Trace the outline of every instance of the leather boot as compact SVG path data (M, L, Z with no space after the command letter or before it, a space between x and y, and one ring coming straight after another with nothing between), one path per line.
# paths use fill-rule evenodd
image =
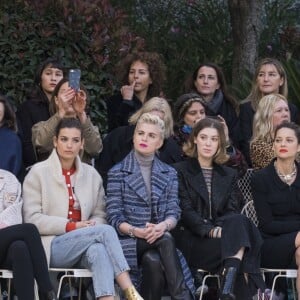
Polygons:
M132 286L124 290L124 294L126 299L129 300L144 300L136 290L134 286L132 284Z
M181 265L176 249L173 237L169 234L165 234L164 236L155 242L157 246L157 250L159 251L163 267L165 271L166 279L168 286L168 290L170 294L172 300L192 300L193 298L187 286L186 285Z
M234 294L234 287L237 274L237 268L233 267L227 267L229 268L224 268L222 275L222 284L221 289L220 300L235 300L236 298Z
M162 269L160 257L159 253L154 249L146 251L143 255L141 263L142 269L142 274L141 293L142 297L146 300L156 300L162 298L165 285L164 270Z
M50 290L52 291L44 292L39 292L39 299L42 300L57 300L56 293L55 294L54 290Z

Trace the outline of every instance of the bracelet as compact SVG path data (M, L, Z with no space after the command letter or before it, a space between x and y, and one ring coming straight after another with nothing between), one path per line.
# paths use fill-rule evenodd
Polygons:
M165 221L166 227L166 231L170 231L170 226L171 226L169 222Z
M134 232L135 228L136 227L130 226L130 228L128 230L128 234L131 238L135 238Z

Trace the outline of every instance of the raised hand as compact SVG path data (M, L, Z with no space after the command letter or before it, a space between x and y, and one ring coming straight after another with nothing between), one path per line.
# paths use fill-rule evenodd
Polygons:
M126 85L122 86L121 91L120 89L122 96L122 98L126 100L132 100L134 92L134 88L136 83L135 79L131 85Z

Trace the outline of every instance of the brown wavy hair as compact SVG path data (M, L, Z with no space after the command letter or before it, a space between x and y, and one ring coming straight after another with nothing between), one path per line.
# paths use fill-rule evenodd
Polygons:
M213 159L214 162L218 164L222 164L228 161L229 157L226 153L226 139L224 130L223 126L218 120L212 119L208 117L203 119L196 123L190 135L187 143L183 145L183 150L186 155L190 157L194 157L196 158L198 157L197 146L194 142L195 139L198 135L200 131L206 128L214 128L217 130L219 137L219 144L218 149Z
M118 78L122 85L128 85L128 75L131 67L134 62L139 61L146 64L148 67L151 80L152 78L152 83L149 87L146 98L148 100L153 97L158 96L162 93L163 89L163 84L166 79L166 68L163 62L161 55L155 52L138 52L127 55L123 60L118 63L116 71L116 77Z

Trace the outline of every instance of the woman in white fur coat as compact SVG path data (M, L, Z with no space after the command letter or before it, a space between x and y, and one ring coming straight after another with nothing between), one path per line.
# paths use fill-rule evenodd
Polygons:
M84 141L82 137L82 127L79 120L74 118L64 118L58 124L53 142L55 147L48 159L34 165L26 177L23 186L24 210L24 217L26 222L30 222L36 225L41 235L51 267L60 267L64 268L81 267L90 269L93 274L93 282L96 299L114 299L114 278L118 282L127 299L138 300L142 299L134 288L128 274L129 267L125 258L116 233L113 227L105 224L104 201L104 192L101 177L93 167L81 162L78 154L83 147Z

